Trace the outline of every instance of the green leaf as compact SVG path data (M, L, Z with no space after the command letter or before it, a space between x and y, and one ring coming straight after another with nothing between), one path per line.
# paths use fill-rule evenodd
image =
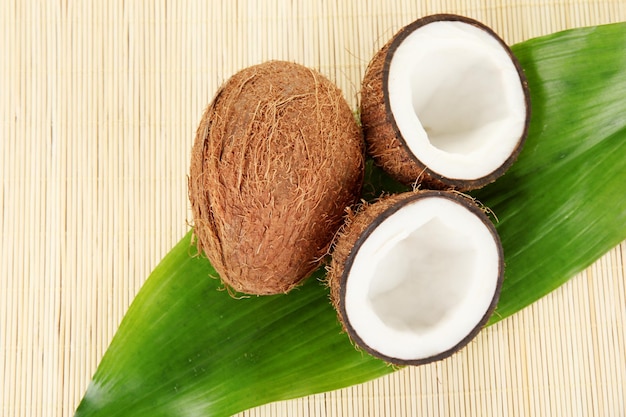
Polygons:
M626 238L626 79L626 23L572 30L518 44L513 49L526 73L531 91L532 117L528 140L518 161L500 180L473 194L495 213L499 220L497 227L505 250L506 272L500 301L492 322L512 314L558 287Z
M208 260L190 256L190 234L186 235L154 270L132 304L102 360L75 415L81 416L226 416L260 404L336 389L370 380L393 371L389 366L356 350L341 330L322 283L323 270L289 295L235 299L221 289ZM567 31L517 44L513 49L525 70L530 87L533 113L528 140L518 161L505 176L473 195L496 213L507 266L503 290L494 321L514 313L568 280L626 237L626 98L626 23ZM375 196L381 189L397 191L403 189L369 164L365 194Z
M136 416L227 415L272 400L284 399L332 389L375 377L392 370L379 361L356 352L337 323L335 314L328 301L326 288L317 281L322 271L288 296L283 295L235 299L222 289L214 270L206 259L188 255L192 251L189 232L157 266L133 302L100 365L77 412L78 416Z

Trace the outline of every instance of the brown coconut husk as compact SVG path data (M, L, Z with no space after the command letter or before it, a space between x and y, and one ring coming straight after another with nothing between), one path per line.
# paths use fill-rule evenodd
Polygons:
M346 277L344 274L348 261L355 253L359 246L357 244L363 237L368 228L374 228L379 224L376 220L387 210L408 197L406 193L387 195L371 203L366 202L362 202L356 211L350 211L348 216L337 236L334 243L331 260L327 268L326 282L330 290L330 298L331 302L338 314L339 320L345 330L347 329L346 324L345 312L341 306L341 302L342 294L345 294L345 283ZM410 193L418 193L421 191L414 191Z
M194 232L199 250L205 253L226 285L238 292L263 295L288 292L318 267L343 219L346 208L357 200L362 186L364 166L364 147L361 132L348 105L339 89L317 71L290 62L272 61L244 69L233 76L221 87L202 117L192 151L189 182L189 192L194 222Z
M526 78L519 62L509 47L492 29L477 21L466 17L450 14L436 14L421 18L399 30L374 56L368 65L361 86L361 102L360 107L361 121L368 154L372 157L376 164L397 180L408 185L420 184L422 188L431 189L467 191L480 188L494 181L506 172L518 157L526 138L530 119L530 95ZM510 57L518 72L525 95L527 114L524 131L514 151L498 169L484 177L472 180L449 178L431 170L410 151L395 121L386 92L390 63L397 48L407 36L424 25L439 21L459 21L473 25L487 32L497 40Z
M367 153L371 156L375 163L397 180L407 185L418 184L425 188L436 189L449 188L447 184L433 176L425 165L415 158L407 149L395 124L392 113L388 109L383 88L383 83L386 63L392 39L374 55L368 66L362 82L360 110L362 127L367 147Z

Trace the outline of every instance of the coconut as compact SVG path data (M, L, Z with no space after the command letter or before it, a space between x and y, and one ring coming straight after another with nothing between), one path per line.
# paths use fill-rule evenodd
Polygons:
M204 252L227 287L242 293L263 295L288 292L319 266L343 220L346 209L358 199L362 185L364 165L364 147L361 130L341 92L334 84L315 70L291 62L271 61L244 69L231 77L219 90L205 112L199 125L192 151L188 185L197 245Z
M422 18L401 29L373 58L368 66L361 87L361 116L368 152L380 167L405 184L423 183L424 188L468 190L480 188L501 176L516 159L526 138L530 115L530 103L528 86L519 62L504 41L490 28L470 18L455 15L441 14Z
M355 344L369 353L390 363L400 365L419 365L448 357L463 347L477 335L495 309L502 284L504 266L501 243L494 227L486 214L468 197L456 191L422 190L393 195L365 206L348 220L337 240L328 272L331 299L344 329Z

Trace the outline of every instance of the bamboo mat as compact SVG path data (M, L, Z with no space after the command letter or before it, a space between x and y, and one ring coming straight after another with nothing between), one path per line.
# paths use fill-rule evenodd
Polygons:
M421 16L437 12L453 12L482 20L510 43L572 27L626 21L625 0L556 1L522 0L298 1L294 0L182 1L0 1L0 236L0 415L4 417L33 416L71 416L129 304L151 270L188 229L190 214L186 191L189 154L198 120L220 83L241 68L270 59L288 59L316 68L338 84L354 108L362 74L371 56L397 29ZM403 370L372 382L337 391L268 405L240 414L253 416L626 416L626 241L561 288L512 317L482 332L466 349L444 362Z

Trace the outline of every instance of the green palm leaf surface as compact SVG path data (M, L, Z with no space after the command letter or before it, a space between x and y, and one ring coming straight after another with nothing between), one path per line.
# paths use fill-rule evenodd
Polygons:
M132 304L102 360L76 412L76 416L227 416L257 405L350 386L395 371L391 367L356 350L340 328L321 280L325 274L321 269L301 287L287 295L234 299L221 286L208 260L192 256L190 231L155 268ZM626 23L565 31L521 43L512 47L527 75L532 97L532 118L528 140L518 161L504 177L473 195L494 212L505 251L506 273L500 301L492 323L512 314L556 288L626 238ZM399 190L398 186L370 165L365 190L372 192Z

